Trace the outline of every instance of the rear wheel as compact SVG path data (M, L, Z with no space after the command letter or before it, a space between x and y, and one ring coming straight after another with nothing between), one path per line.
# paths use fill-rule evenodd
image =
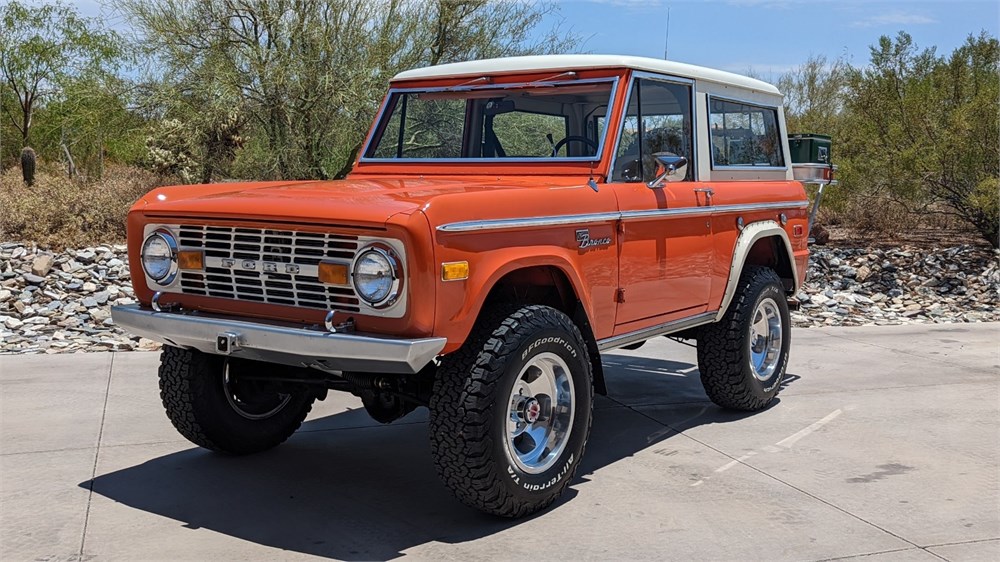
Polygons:
M271 448L285 441L300 425L310 410L315 397L309 390L284 387L275 382L257 379L254 375L285 368L279 365L227 358L169 346L163 346L159 371L161 398L168 417L179 433L195 444L208 449L237 455L254 453Z
M589 434L592 412L593 385L589 357L583 337L569 318L561 312L545 306L526 306L508 315L496 312L486 313L464 347L443 360L430 403L432 450L439 476L462 502L491 514L508 517L523 516L547 507L562 493L574 476Z
M741 277L737 291L726 313L719 322L703 327L699 333L697 346L699 369L704 388L710 399L718 405L735 410L753 411L765 408L779 392L787 364L790 341L790 319L787 302L780 278L772 269L752 265L746 269Z

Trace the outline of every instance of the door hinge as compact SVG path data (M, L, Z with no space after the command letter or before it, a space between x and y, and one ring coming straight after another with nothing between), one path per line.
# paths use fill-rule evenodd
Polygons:
M624 220L620 219L617 222L617 231L619 235L624 235L625 233L625 224Z
M620 288L616 290L615 297L615 302L620 303L624 303L625 301L625 290L624 288Z

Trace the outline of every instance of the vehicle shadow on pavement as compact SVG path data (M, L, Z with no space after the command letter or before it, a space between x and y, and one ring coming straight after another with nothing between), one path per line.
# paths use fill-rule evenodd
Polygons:
M95 477L92 492L129 507L182 522L187 529L203 528L265 546L313 555L348 560L392 559L417 546L433 542L456 544L479 539L528 522L532 518L510 521L483 514L459 504L436 478L429 449L425 408L390 426L373 426L364 410L353 410L309 421L289 441L277 449L249 457L229 457L194 448L162 456L128 468ZM677 435L675 431L705 424L733 422L752 414L723 411L706 400L697 371L691 364L653 359L609 356L605 361L610 396L597 398L591 437L575 482L551 510L560 510L577 495L576 487L600 469ZM667 427L632 408L657 403L659 418L668 411ZM89 479L79 486L91 487Z

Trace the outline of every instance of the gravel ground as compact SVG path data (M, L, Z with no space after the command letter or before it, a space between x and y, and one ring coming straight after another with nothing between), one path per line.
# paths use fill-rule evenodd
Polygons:
M791 315L795 326L870 325L1000 321L1000 252L967 245L944 248L919 248L903 246L895 249L814 247L806 285L797 297L803 306ZM0 248L0 354L155 349L159 344L124 333L111 323L110 306L135 303L124 245L106 245L52 253L29 244L1 243Z

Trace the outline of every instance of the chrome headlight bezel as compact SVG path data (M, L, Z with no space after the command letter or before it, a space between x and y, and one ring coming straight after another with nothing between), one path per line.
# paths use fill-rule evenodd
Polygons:
M357 252L351 267L351 280L354 291L367 305L375 309L384 309L390 307L398 301L401 291L403 277L399 258L394 250L386 245L377 243L366 246ZM358 267L363 258L369 253L384 261L389 271L389 281L388 288L382 293L366 294L358 280Z
M177 276L178 268L178 263L177 259L178 247L176 239L172 233L168 230L163 228L159 228L147 236L143 242L140 251L140 262L144 273L151 281L160 286L167 286L171 284ZM147 249L150 243L157 239L162 241L169 250L169 266L164 274L158 277L151 272L146 260Z

